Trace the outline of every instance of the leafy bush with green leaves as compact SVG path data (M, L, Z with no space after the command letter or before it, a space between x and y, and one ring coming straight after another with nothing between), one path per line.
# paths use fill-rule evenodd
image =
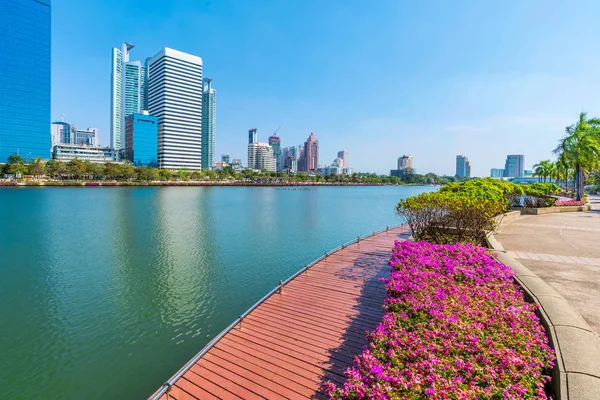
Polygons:
M495 191L486 194L481 188L472 193L459 191L453 192L448 190L436 192L423 193L417 196L401 199L396 209L397 214L405 218L411 229L415 240L419 241L424 240L435 243L445 244L458 242L467 243L481 243L487 231L494 230L497 225L496 216L503 213L506 209L507 205L506 199Z
M524 194L522 197L522 202L517 205L532 208L553 207L556 201L556 198L552 197L551 194L556 194L561 192L561 190L557 184L547 182L545 183L537 183L529 184L524 186Z
M490 178L484 178L461 182L457 182L445 185L440 190L440 192L447 192L468 194L478 199L497 202L504 202L506 212L511 206L520 202L520 198L525 193L521 185L506 181Z
M547 196L560 193L561 191L560 187L554 183L547 182L545 183L536 183L530 184L525 186L525 194L530 195L539 195L539 194Z

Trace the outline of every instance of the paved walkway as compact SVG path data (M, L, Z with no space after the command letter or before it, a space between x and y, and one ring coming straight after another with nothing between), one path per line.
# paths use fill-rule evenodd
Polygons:
M583 317L597 334L600 334L600 196L592 196L590 200L593 210L589 212L583 212L537 215L525 215L503 224L495 238L501 243L508 254L519 261L545 281L563 296Z
M331 380L341 386L345 380L343 373L353 362L353 356L359 354L367 343L365 331L374 329L384 313L383 304L386 292L380 278L389 275L388 261L395 241L409 236L407 227L401 227L362 240L325 258L284 286L282 293L272 295L244 318L242 323L231 330L174 383L168 395L160 396L161 400L172 399L301 399L310 398L325 399L324 383Z

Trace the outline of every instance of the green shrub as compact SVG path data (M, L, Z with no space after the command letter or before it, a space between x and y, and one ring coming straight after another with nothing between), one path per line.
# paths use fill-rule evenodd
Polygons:
M467 242L480 244L484 238L487 231L494 230L497 225L496 216L503 213L507 207L507 201L503 195L499 195L497 189L492 189L486 192L483 188L474 187L474 191L464 192L459 190L455 191L446 190L437 192L423 193L417 196L401 200L396 208L397 214L404 217L412 230L414 239L418 241L424 240L435 243L447 244L457 242Z
M524 188L525 194L530 195L542 195L547 196L560 193L561 191L560 187L556 184L547 182L548 183L535 183L527 185Z
M468 194L478 199L496 202L502 202L506 205L504 211L507 211L510 207L519 203L524 191L522 186L511 182L488 178L476 179L470 181L460 182L456 182L445 185L440 189L440 192L447 192Z

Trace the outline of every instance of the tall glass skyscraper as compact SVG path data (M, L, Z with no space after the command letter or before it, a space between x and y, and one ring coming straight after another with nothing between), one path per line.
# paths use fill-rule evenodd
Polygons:
M212 88L211 83L212 79L208 78L204 78L203 99L202 124L202 169L208 169L212 168L214 161L216 113L216 90Z
M51 9L50 0L0 0L0 162L5 162L10 154L18 154L28 161L37 157L50 158L51 150L50 118L51 106Z
M524 155L507 155L507 158L505 164L504 177L524 177Z
M125 118L129 115L140 112L147 109L147 67L139 61L129 61L129 52L135 46L127 43L122 43L121 48L112 48L111 96L111 130L110 135L111 141L111 145L116 151L125 148Z

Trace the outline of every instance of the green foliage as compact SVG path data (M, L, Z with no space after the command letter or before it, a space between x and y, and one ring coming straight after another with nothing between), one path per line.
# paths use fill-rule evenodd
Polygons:
M488 231L494 230L497 223L495 217L505 211L507 206L507 200L494 189L487 193L479 189L473 193L460 190L454 186L453 190L446 190L437 192L423 193L417 196L401 200L396 208L396 212L405 218L411 228L415 240L420 241L424 240L432 242L445 244L457 242L467 242L480 244Z
M473 197L477 199L502 203L504 204L504 211L508 210L510 206L518 202L524 191L521 185L506 181L490 178L485 178L481 179L477 179L461 182L456 182L445 185L440 189L440 192L462 193Z
M553 183L535 183L524 186L525 194L530 195L536 195L549 196L553 194L557 194L561 192L561 190L559 186Z

